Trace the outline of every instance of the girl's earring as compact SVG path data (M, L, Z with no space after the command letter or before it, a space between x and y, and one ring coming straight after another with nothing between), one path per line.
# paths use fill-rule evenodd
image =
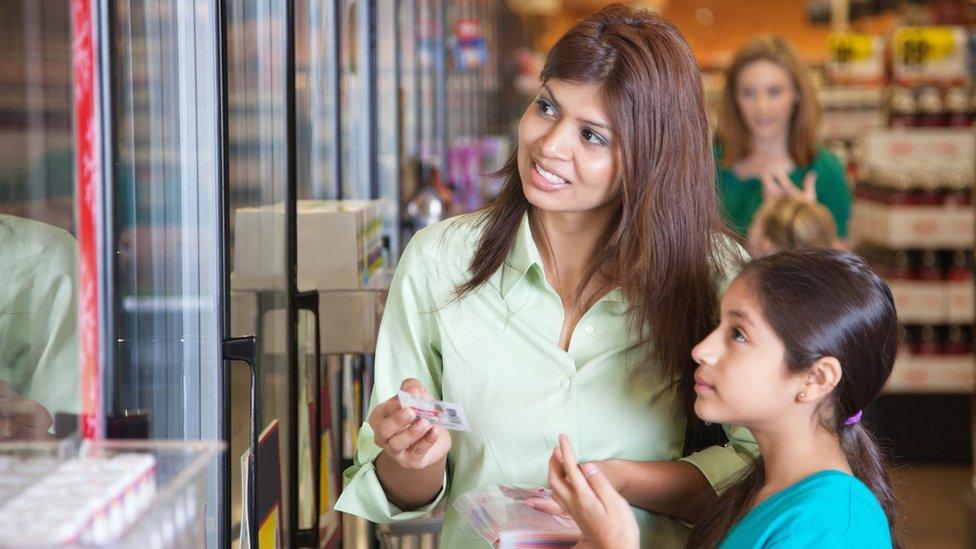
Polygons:
M806 397L805 392L802 392L798 393L796 398L798 402L802 402L805 398Z

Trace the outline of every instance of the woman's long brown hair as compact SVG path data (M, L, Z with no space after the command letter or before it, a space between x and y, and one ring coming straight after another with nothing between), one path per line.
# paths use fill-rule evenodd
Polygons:
M577 303L594 275L620 286L630 306L629 321L648 353L651 375L663 375L666 383L680 382L686 410L691 410L691 348L711 330L717 309L716 282L724 258L731 254L717 207L714 166L704 108L700 73L687 42L672 24L645 11L614 4L584 18L559 39L548 55L541 76L543 82L553 79L600 86L620 149L621 204L594 251L587 271L576 291ZM506 180L499 196L481 215L483 231L470 267L471 279L457 288L459 298L484 284L502 265L513 244L523 216L532 209L523 193L515 154L499 173Z
M875 442L868 427L862 422L846 425L847 420L870 405L882 390L892 371L898 345L899 330L895 306L890 289L861 259L852 253L828 250L782 252L761 258L747 265L740 276L757 298L766 321L784 345L786 367L791 374L802 374L822 357L833 357L840 362L843 374L838 384L819 409L821 427L835 434L853 473L874 493L887 517L894 547L901 547L895 528L897 515L896 502L888 472L885 454ZM726 489L717 502L706 506L687 543L688 548L716 548L735 524L747 514L764 482L764 465L760 458Z
M820 120L820 110L809 72L793 45L779 36L766 35L757 37L742 46L736 53L726 73L726 82L722 95L718 133L722 147L721 165L729 166L747 156L751 149L752 135L738 105L736 97L738 83L742 70L747 66L758 61L766 61L777 65L789 74L797 95L797 103L792 114L788 139L788 149L791 157L797 166L806 166L812 161L816 153L817 134Z

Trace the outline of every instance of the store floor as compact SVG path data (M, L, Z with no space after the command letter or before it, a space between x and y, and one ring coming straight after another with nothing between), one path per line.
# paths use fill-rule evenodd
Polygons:
M894 478L896 493L901 504L901 530L906 549L949 549L973 547L976 541L969 538L969 528L965 498L971 485L972 467L957 465L940 466L926 465L907 465L895 471Z

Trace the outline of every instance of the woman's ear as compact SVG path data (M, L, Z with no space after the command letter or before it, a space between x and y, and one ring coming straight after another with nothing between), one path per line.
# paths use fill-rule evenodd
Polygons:
M808 401L816 401L829 395L840 382L843 375L843 371L839 362L835 357L822 357L816 361L804 375L803 391L806 395Z

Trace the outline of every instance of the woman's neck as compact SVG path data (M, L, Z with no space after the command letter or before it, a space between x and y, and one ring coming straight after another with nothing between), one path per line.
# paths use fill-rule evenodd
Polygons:
M751 144L751 155L769 158L790 157L788 142L788 135L784 132L783 134L767 138L763 138L753 137Z
M594 251L612 218L614 210L613 206L594 211L582 212L558 212L544 211L533 208L530 214L530 222L533 238L540 252L549 281L564 299L574 294L592 259Z
M820 471L832 469L850 473L851 469L837 436L824 428L814 418L798 422L785 417L773 425L750 429L758 443L763 460L765 476L764 485L760 493L762 499Z

